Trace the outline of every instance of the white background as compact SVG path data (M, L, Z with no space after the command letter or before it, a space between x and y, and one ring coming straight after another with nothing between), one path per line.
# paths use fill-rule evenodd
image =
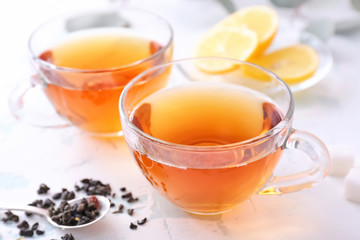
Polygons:
M360 204L349 202L344 197L344 178L329 176L320 184L310 189L296 193L278 196L256 196L230 212L219 216L209 217L200 217L186 214L155 193L141 174L130 155L123 139L95 139L73 128L61 129L44 129L30 126L13 118L8 109L8 97L16 83L27 78L30 71L27 56L27 39L35 27L49 18L70 9L108 4L106 1L84 0L13 0L0 2L0 187L0 202L27 204L38 198L36 191L40 183L44 182L51 187L51 194L60 191L62 187L73 188L74 183L85 177L90 177L110 183L117 195L114 202L121 203L119 188L125 186L141 199L132 207L136 208L134 216L109 214L103 221L86 229L70 231L78 239L100 240L121 239L279 239L360 239ZM329 145L345 144L354 147L357 156L359 155L360 115L359 111L360 71L359 58L360 54L359 31L345 35L334 35L327 43L333 52L334 64L332 69L322 81L313 87L295 95L296 102L294 127L312 132ZM153 11L168 19L174 28L175 36L175 58L188 57L197 37L228 14L213 0L128 0L119 4L135 6ZM46 231L45 235L33 239L60 239L67 231L58 230L48 225L41 218L33 217L29 222L39 221L41 229ZM8 240L20 238L15 224L5 224L0 221L0 239ZM129 229L130 221L135 221L148 216L149 222L135 231ZM238 8L242 6L257 3L269 3L265 1L239 1L235 2ZM291 16L293 12L279 9L279 13L287 17ZM19 212L20 218L25 219L23 214ZM0 211L0 218L5 216Z

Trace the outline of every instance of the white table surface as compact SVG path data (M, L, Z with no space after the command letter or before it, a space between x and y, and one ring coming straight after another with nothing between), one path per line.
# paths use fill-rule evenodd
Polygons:
M66 233L72 233L76 239L98 240L133 239L254 239L306 239L311 240L360 239L360 205L346 200L344 196L344 178L329 176L320 184L310 189L291 194L274 196L255 196L229 213L211 217L201 217L188 214L169 203L155 192L141 174L130 155L123 138L115 139L99 139L91 137L73 128L53 129L44 129L30 126L13 118L8 109L8 97L15 84L29 75L29 66L27 58L27 39L34 28L42 22L54 15L64 12L69 9L92 5L109 4L104 0L14 0L0 2L0 69L1 73L0 86L0 202L27 204L36 199L48 197L66 187L70 189L83 178L88 177L110 183L117 195L114 200L118 205L121 201L119 188L124 186L140 198L140 202L130 205L136 209L133 218L126 214L110 214L102 221L86 229L66 231L56 229L47 224L39 217L34 216L27 220L32 223L38 221L41 229L46 231L44 236L36 236L32 239L60 239ZM322 139L326 144L342 144L354 146L359 157L360 135L360 67L358 59L360 55L360 33L345 35L336 35L327 42L334 55L334 66L325 79L313 87L295 95L296 105L294 127L312 132ZM166 17L173 26L175 33L175 58L187 57L197 36L227 14L214 0L127 0L122 3L147 9ZM0 223L0 239L6 240L19 239L18 230L15 223ZM41 197L35 193L41 183L46 183L51 189L49 195ZM129 228L129 223L145 217L150 220L135 231ZM263 1L241 1L236 1L238 8L242 4L267 3ZM21 219L26 219L23 213L18 213ZM4 212L0 212L0 218L5 217Z

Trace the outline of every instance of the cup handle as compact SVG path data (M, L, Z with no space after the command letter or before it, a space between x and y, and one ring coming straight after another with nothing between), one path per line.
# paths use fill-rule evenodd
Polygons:
M284 150L299 150L305 153L311 160L313 164L311 168L303 172L282 176L272 176L266 185L260 190L258 194L269 195L288 193L294 192L309 188L311 187L325 178L329 171L330 165L330 155L324 143L318 138L310 133L301 130L291 129L289 136L281 148Z
M9 109L12 115L19 120L23 120L31 125L42 127L55 128L59 128L66 127L70 126L69 122L59 116L54 107L50 103L43 92L36 92L42 89L46 84L38 75L34 75L30 77L30 81L22 81L18 84L16 86L9 96Z

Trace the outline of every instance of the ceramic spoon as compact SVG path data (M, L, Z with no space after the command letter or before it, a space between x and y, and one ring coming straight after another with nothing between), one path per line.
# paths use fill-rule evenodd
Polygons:
M85 224L70 226L62 225L58 224L52 220L47 209L43 209L38 207L30 206L20 206L0 203L0 210L9 210L24 211L40 215L46 218L47 221L54 226L60 228L65 229L69 229L80 228L88 226L98 221L104 217L109 210L110 206L110 202L106 197L102 196L95 196L98 200L99 204L99 215L92 221ZM80 198L74 199L70 201L67 202L71 205L78 203L80 203L84 197ZM88 200L89 200L90 196L86 197L84 198Z

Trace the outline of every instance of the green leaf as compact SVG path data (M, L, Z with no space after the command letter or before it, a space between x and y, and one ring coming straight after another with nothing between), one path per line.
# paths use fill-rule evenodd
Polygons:
M231 13L235 12L236 9L234 3L230 0L217 0L221 3L228 13Z

